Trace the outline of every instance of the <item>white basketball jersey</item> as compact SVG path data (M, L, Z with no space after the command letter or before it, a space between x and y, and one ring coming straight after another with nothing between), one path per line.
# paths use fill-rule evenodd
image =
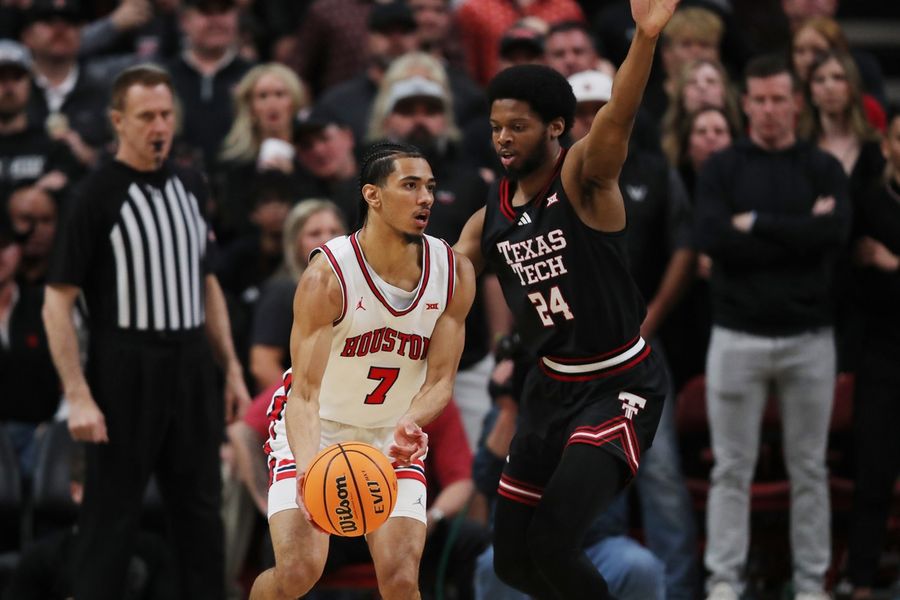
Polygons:
M359 427L392 427L409 407L412 399L425 380L428 349L434 326L450 301L454 288L455 270L453 252L446 242L427 235L423 236L422 274L411 304L405 308L392 306L388 297L379 287L378 280L366 262L356 234L333 239L317 250L324 254L341 285L343 296L342 313L334 323L332 347L319 394L320 418Z

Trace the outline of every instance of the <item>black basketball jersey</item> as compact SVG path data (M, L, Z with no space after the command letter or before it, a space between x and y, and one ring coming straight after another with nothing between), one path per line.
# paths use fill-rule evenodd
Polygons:
M606 233L590 228L580 220L564 191L560 173L565 154L563 149L548 185L527 204L519 207L511 205L516 183L505 177L493 185L487 201L481 250L490 269L497 274L507 302L514 316L519 334L528 350L542 356L569 358L603 357L634 345L639 338L640 327L646 312L645 304L629 272L625 232Z

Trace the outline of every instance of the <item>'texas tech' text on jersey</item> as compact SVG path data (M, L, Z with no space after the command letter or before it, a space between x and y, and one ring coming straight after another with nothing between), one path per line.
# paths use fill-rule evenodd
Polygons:
M527 204L517 207L511 205L516 183L505 177L494 185L487 203L481 248L491 269L499 278L506 300L515 317L518 331L527 349L540 355L565 359L599 358L627 350L639 344L636 354L645 348L638 332L646 311L644 302L627 268L624 232L606 233L591 229L580 220L563 188L560 170L566 152L562 152L552 177L544 189Z

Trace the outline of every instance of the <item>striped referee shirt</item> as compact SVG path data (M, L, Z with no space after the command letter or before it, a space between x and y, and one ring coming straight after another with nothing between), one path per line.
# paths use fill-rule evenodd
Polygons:
M208 196L200 174L166 164L154 173L137 171L118 161L111 161L88 175L76 191L67 212L52 262L48 283L73 285L82 288L87 303L92 329L144 332L175 332L196 329L204 324L205 283L209 229L201 210Z

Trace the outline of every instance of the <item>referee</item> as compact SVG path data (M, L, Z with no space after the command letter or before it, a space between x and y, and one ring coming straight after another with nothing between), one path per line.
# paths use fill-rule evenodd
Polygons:
M223 533L219 514L221 490L218 452L223 430L223 413L212 353L226 374L225 409L228 418L250 401L233 347L223 294L207 263L208 226L201 213L208 194L198 173L176 167L166 160L175 129L174 92L167 72L143 64L121 72L112 85L110 116L119 141L115 158L88 175L72 199L49 274L43 314L53 359L62 381L69 408L68 426L74 438L88 443L85 495L80 517L74 596L79 600L122 599L128 560L140 521L143 493L152 474L157 476L173 537L183 599L224 598ZM88 308L90 340L86 370L81 368L72 315L74 303L82 292Z

